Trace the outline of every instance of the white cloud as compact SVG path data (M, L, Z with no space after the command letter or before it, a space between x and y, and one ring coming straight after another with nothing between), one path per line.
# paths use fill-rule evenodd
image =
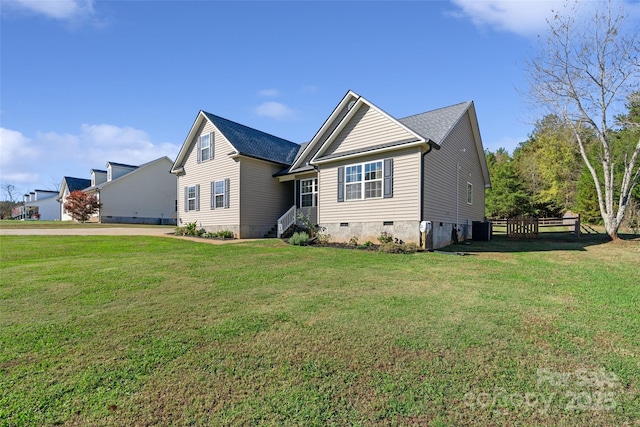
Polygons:
M527 37L535 36L545 33L548 28L547 19L553 18L554 14L560 11L564 11L566 7L573 7L572 3L561 0L450 0L460 9L450 14L456 17L471 20L475 25L481 28L488 27L498 31L510 32ZM579 6L577 10L570 13L579 13L584 19L593 14L594 10L603 5L601 1L578 0ZM613 0L613 3L624 7L628 13L637 19L640 15L640 5L637 1L621 0Z
M42 153L40 149L34 145L30 139L26 137L20 132L0 127L0 182L4 182L16 184L25 184L38 182L39 176L38 169L31 166L41 158Z
M284 104L273 101L268 102L263 102L260 106L256 107L254 111L258 116L265 117L269 117L278 120L283 120L292 119L295 115L294 111L290 108Z
M15 9L29 12L45 16L56 20L77 22L94 14L94 0L3 0L5 6Z
M302 87L302 92L305 93L309 94L317 92L318 89L317 86L311 85L306 85Z
M540 34L547 29L546 19L552 16L552 10L562 8L563 2L559 1L502 0L451 0L460 10L452 14L457 17L469 19L478 27L490 27L496 30L511 32L524 36L530 36Z
M275 97L280 95L280 91L276 89L263 89L258 92L258 95L264 97Z
M174 159L180 147L170 143L153 143L146 132L130 127L120 127L108 124L82 124L77 134L46 132L39 133L33 138L28 138L17 131L0 128L1 145L0 156L0 182L18 182L44 189L51 187L50 182L39 182L44 177L55 177L61 180L63 176L89 177L90 168L103 169L108 161L137 165L165 156Z

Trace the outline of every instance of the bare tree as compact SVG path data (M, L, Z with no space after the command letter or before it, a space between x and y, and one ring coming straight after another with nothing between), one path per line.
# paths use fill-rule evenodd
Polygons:
M19 196L19 192L18 190L14 184L7 183L3 183L0 187L5 196L5 200L10 202L13 203L17 203L18 201L17 197Z
M581 156L591 174L597 194L600 211L608 235L614 240L618 240L618 232L630 199L630 195L640 176L640 141L624 155L624 175L616 181L614 172L616 160L613 155L612 138L615 110L621 108L624 100L637 90L640 80L640 40L637 27L625 31L628 18L622 9L614 12L612 2L601 2L589 19L581 20L580 7L585 4L567 3L563 12L554 11L555 15L553 19L548 20L549 28L547 43L528 64L532 99L536 104L548 107L561 116L571 127L580 150ZM589 141L587 135L592 135L597 142L602 173L595 167L587 148Z

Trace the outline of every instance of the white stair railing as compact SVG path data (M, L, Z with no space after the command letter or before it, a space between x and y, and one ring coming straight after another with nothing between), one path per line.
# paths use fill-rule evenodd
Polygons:
M290 209L279 218L277 222L277 237L280 238L285 231L296 222L296 207L294 204Z

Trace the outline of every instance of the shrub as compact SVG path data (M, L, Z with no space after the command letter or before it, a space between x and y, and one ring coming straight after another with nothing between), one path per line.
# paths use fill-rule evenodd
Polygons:
M215 237L222 238L230 238L230 239L234 238L234 233L230 230L222 230L217 232Z
M379 246L379 251L384 253L399 254L406 254L415 253L418 249L417 245L411 243L407 244L399 244L389 242L391 243L385 243Z
M289 244L295 245L299 246L306 245L309 239L309 235L308 233L303 231L304 232L297 232L292 235L289 239Z
M378 237L379 242L382 244L392 243L394 239L393 235L390 233L386 231L383 231Z
M177 227L175 231L175 235L186 236L202 236L206 232L202 229L198 229L197 222L192 222L185 225L186 226Z

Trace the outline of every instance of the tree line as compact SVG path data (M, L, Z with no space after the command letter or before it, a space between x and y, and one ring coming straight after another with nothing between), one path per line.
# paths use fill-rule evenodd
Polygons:
M603 220L600 210L596 188L590 171L583 160L572 127L562 118L552 113L537 121L532 132L526 141L520 143L512 154L502 147L494 152L486 150L485 154L490 173L492 187L486 193L486 216L493 218L505 218L521 215L544 217L557 217L568 211L579 213L584 221L602 225ZM632 125L640 122L640 92L629 96L626 106L626 113L618 117L619 128L609 130L614 182L622 182L628 154L633 152L640 137L640 127ZM602 147L594 133L585 128L582 136L587 154L599 177L601 187L604 182L604 174L601 160L604 154ZM640 186L634 186L625 215L625 226L637 228L640 221ZM613 199L617 200L621 193L617 186Z

